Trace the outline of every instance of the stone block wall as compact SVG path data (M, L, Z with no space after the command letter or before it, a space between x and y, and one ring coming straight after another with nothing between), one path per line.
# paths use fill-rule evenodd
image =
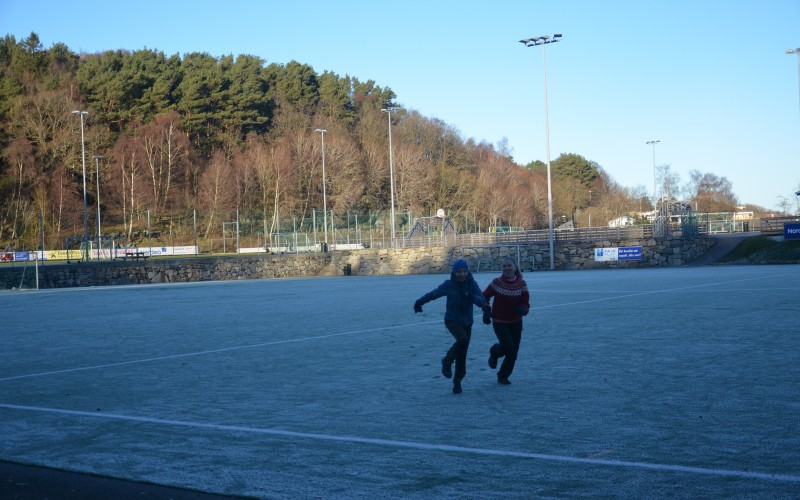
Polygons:
M454 260L465 257L474 271L499 271L501 259L507 256L516 257L522 271L549 270L549 244L544 242L535 244L482 247L431 247L331 252L327 253L212 257L169 259L152 259L148 261L122 261L39 265L39 288L48 288L141 284L313 276L354 275L389 275L449 273ZM633 241L571 242L554 245L555 268L559 270L645 267L675 267L683 265L706 252L714 243L710 238L697 238L692 240L673 239ZM0 267L0 289L35 288L36 277L34 264ZM598 247L618 247L623 246L643 246L642 261L594 262L594 249Z
M522 271L550 270L549 243L545 242L536 244L477 247L439 247L386 250L368 250L356 252L337 252L331 267L343 269L349 264L353 275L413 274L448 273L452 262L460 257L466 259L473 271L500 270L500 260L509 255L517 260ZM656 267L679 267L704 254L714 243L710 238L698 238L690 240L676 239L585 242L572 242L554 245L554 263L557 270ZM642 261L623 261L595 262L594 257L595 247L629 247L642 246Z

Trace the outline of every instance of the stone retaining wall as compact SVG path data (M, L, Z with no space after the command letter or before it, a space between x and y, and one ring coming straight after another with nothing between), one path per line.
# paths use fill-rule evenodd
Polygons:
M363 275L445 273L450 271L450 266L456 258L465 258L473 271L500 270L500 260L508 255L516 258L522 271L549 270L549 244L544 242L538 244L479 247L440 247L350 252L337 252L334 265L341 269L350 264L352 274ZM706 253L713 243L711 238L697 238L691 240L675 239L586 242L572 242L554 245L555 267L560 270L650 267L678 267ZM595 248L629 247L642 246L642 261L623 261L595 262L594 257Z
M440 247L346 251L325 253L187 258L128 262L120 261L80 264L48 264L39 266L39 288L48 288L140 284L310 276L355 275L387 275L449 273L452 262L458 258L466 258L473 271L500 271L499 260L509 255L518 259L522 271L549 270L549 244L544 242L538 244L483 247ZM637 241L611 241L555 244L554 248L555 266L558 270L681 266L706 252L714 243L710 238L697 238L692 240L672 239ZM35 288L35 267L30 264L0 268L0 289L18 288L21 282L24 288ZM623 246L643 246L642 261L594 262L594 249L600 247L618 247Z

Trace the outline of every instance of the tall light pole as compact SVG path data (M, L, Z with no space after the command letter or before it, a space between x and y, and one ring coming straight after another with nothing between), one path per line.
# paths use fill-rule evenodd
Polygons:
M327 211L326 196L325 164L325 156L324 139L325 129L316 129L315 132L319 132L321 134L322 154L322 177L323 193L324 227L325 248L327 252L328 240Z
M394 192L393 169L393 159L392 136L391 108L384 109L380 110L388 114L389 134L389 148L390 170L390 182L391 214L391 239L393 248L396 244L395 233L395 211Z
M798 58L798 80L799 94L800 92L800 48L797 48L793 50L786 50L786 54L789 55L793 54L797 54ZM799 100L799 104L800 106L800 102Z
M646 145L652 145L653 153L653 162L654 184L654 196L653 200L654 206L654 211L657 206L657 200L656 177L656 170L655 147L656 144L660 143L660 140L646 141Z
M797 215L800 215L800 190L799 190L795 192L796 197L797 209Z
M558 42L562 36L561 34L554 34L552 38L548 36L543 36L520 40L526 47L537 46L542 46L542 56L544 72L544 87L545 119L546 143L547 176L548 188L549 237L550 270L555 270L554 259L554 243L553 220L552 197L551 170L550 154L549 133L548 101L547 96L547 79L545 49L546 44Z
M101 250L101 228L100 205L99 176L99 159L105 157L101 155L93 155L96 163L96 187L97 191L96 200L96 208L97 206L96 215L96 225L98 248L98 260L100 260Z
M89 244L88 229L88 216L87 201L86 178L85 151L84 130L84 116L89 114L87 111L82 111L76 110L71 112L80 116L81 130L82 159L83 173L83 193L84 215L85 236L84 241L85 253L84 262L89 262L89 252L88 248Z
M789 55L793 54L797 54L798 60L798 91L800 94L800 48L796 48L792 50L786 50L786 54ZM800 216L800 190L795 192L797 204L798 211L797 212ZM798 102L800 107L800 97Z

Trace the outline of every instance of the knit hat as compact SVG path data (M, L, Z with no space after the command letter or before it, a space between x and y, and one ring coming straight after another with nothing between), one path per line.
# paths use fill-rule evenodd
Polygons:
M464 269L468 271L469 269L468 264L465 260L461 259L455 261L453 265L452 270L454 272L459 269Z

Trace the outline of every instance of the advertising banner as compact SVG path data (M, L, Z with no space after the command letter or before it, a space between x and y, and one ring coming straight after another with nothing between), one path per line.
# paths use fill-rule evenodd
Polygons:
M642 260L642 247L639 246L635 247L620 247L618 250L618 260Z
M594 259L596 262L611 261L625 260L627 261L642 260L642 249L641 245L636 247L622 247L600 248L596 248L594 252Z
M46 260L81 260L82 256L82 251L74 249L72 250L52 250L45 251Z
M197 246L177 246L173 248L174 255L193 255L197 253Z
M33 260L30 252L14 252L14 260L18 262L25 262L31 260Z
M596 248L594 255L594 260L599 262L606 261L614 261L618 260L617 255L617 248Z
M800 239L800 223L784 223L784 239Z

